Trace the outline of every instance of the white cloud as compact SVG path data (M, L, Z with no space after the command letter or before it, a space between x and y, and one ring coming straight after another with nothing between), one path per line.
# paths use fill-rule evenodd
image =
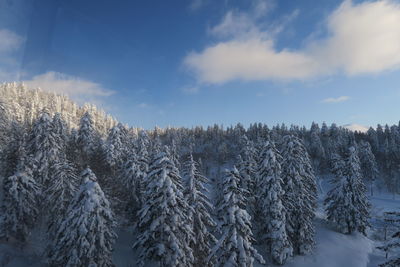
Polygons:
M201 82L220 83L235 79L250 80L281 79L291 79L295 78L300 79L312 76L318 69L318 64L313 59L302 53L298 53L287 50L278 52L274 50L273 43L271 40L250 39L245 41L239 41L235 40L220 43L206 49L200 54L196 53L192 53L186 57L184 63L194 71Z
M314 39L308 42L304 48L294 51L287 49L277 49L274 45L274 34L271 34L271 29L263 30L257 24L257 20L248 14L236 14L231 11L227 13L222 22L211 29L211 33L220 37L229 37L228 40L221 41L206 48L200 52L191 52L184 60L184 65L195 74L200 82L211 83L222 83L236 79L247 80L277 80L307 79L319 76L342 72L348 75L353 75L367 73L378 73L386 70L397 69L400 65L400 4L392 0L383 0L354 4L350 1L343 2L327 19L325 25L329 35L324 39Z
M321 102L324 103L338 103L346 101L350 99L350 97L348 96L339 96L341 97L333 98L327 98L322 100Z
M23 41L23 38L18 35L17 34L6 29L0 29L0 53L2 53L14 51L18 49L21 45Z
M400 65L400 3L391 0L383 1L365 2L354 6L351 1L346 1L329 17L327 26L331 34L330 38L310 45L310 49L313 56L325 61L325 64L331 68L339 68L349 74L374 73L397 67Z
M102 97L106 97L111 95L116 92L104 88L99 84L88 80L82 79L77 77L56 72L51 71L49 72L35 76L30 80L23 82L30 88L37 88L39 87L43 90L68 95L78 101L83 102L89 99L97 98Z

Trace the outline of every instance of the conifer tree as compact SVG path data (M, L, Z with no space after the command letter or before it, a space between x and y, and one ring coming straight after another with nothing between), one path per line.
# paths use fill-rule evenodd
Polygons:
M0 176L7 177L11 176L17 172L17 168L20 158L27 155L21 155L21 153L26 153L24 146L27 138L26 136L24 127L19 123L13 120L10 124L10 131L7 137L7 142L3 144L3 148L0 152L1 157L0 160Z
M125 134L126 134L121 124L119 124L111 129L107 139L105 146L105 153L106 161L110 167L114 169L117 168L121 167L122 162L125 160L127 149L125 142L126 137Z
M368 221L369 217L369 209L370 205L366 196L366 189L361 176L360 164L356 149L350 146L345 163L339 177L336 177L333 181L334 185L333 189L329 191L325 200L326 210L328 220L336 223L340 231L344 233L350 234L357 231L365 235L366 233L366 229L369 225Z
M79 146L78 148L78 133L77 129L72 129L69 137L67 142L66 149L66 159L78 166L82 163L78 161L82 160L81 159Z
M143 175L140 168L136 152L132 150L127 158L128 158L121 168L120 175L121 186L125 189L124 192L125 196L127 199L128 209L130 213L135 214L140 208L141 203L139 197L142 192L139 191L141 186L140 182Z
M335 153L333 153L331 157L330 163L331 167L331 172L337 177L341 177L342 173L341 172L343 171L345 163L343 159L339 154Z
M168 153L164 152L160 152L152 161L149 168L149 173L145 182L145 188L144 203L139 213L139 221L138 228L140 232L137 241L134 245L134 248L140 248L140 254L137 264L142 267L148 259L158 262L162 266L192 266L194 261L192 250L189 245L193 241L192 220L188 217L192 210L184 199L182 183L177 169L168 157Z
M110 208L110 204L99 185L93 172L87 167L81 174L82 183L71 204L69 205L65 219L60 225L57 231L54 242L49 254L49 261L52 266L97 266L102 267L113 266L111 255L116 237L113 229L115 225L113 214Z
M216 226L216 224L210 215L210 212L213 208L206 194L208 191L204 185L208 183L208 179L199 173L197 164L194 160L191 153L187 162L185 163L184 174L187 183L185 188L184 195L189 205L192 209L189 213L189 218L192 218L193 222L192 226L194 234L195 241L190 244L194 254L195 262L194 266L207 266L207 259L211 252L210 247L211 244L216 242L215 237L211 234L210 229Z
M256 155L257 153L253 143L248 139L245 134L241 139L242 146L241 153L240 153L242 161L238 169L241 177L240 184L243 189L250 192L254 190L255 180L256 164L257 166L256 159Z
M3 184L3 193L2 214L0 220L0 237L7 239L12 238L24 242L27 238L36 221L38 213L37 204L37 198L40 192L39 187L33 178L33 174L32 171L28 165L24 156L20 160L15 174L4 179ZM26 154L22 152L21 154Z
M96 151L97 141L97 135L95 131L94 124L91 116L89 112L85 112L80 121L80 126L78 131L77 142L77 146L81 154L82 159L87 163L90 158L93 157Z
M273 261L278 264L284 264L288 258L292 255L292 248L286 230L286 212L283 204L285 193L282 188L283 181L281 177L281 166L282 158L272 141L266 141L260 155L259 167L258 171L257 196L259 203L258 207L259 209L258 213L261 217L257 220L261 223L262 243L266 248Z
M38 182L46 188L48 183L51 176L51 166L58 162L62 157L62 151L60 145L60 139L54 129L52 121L48 113L44 111L35 122L32 129L30 137L29 144L30 154L34 162L34 176Z
M243 189L237 186L240 180L240 175L235 166L232 170L227 170L223 182L223 198L218 209L221 217L219 218L221 222L220 229L222 234L216 245L213 247L211 255L209 257L210 260L216 257L216 266L240 266L249 267L253 266L254 258L262 264L266 263L263 258L253 246L254 239L251 228L251 218L245 209L245 202Z
M320 169L323 167L323 163L325 159L325 153L324 148L322 144L322 142L320 138L320 132L318 124L317 124L313 122L310 131L310 137L309 148L310 156L312 159L316 168Z
M359 153L360 165L363 177L366 182L370 184L370 188L371 196L373 195L373 188L374 182L378 176L379 173L377 163L374 155L372 152L369 142L361 141L359 147Z
M139 200L140 206L141 204L142 206L145 201L145 195L144 197L145 191L145 182L149 171L150 157L148 151L149 141L148 143L147 135L143 136L142 134L142 138L141 136L138 141L137 160L136 176L137 182L137 196Z
M0 151L1 151L3 147L9 139L8 134L9 134L10 124L11 123L9 111L7 105L3 99L0 99L0 125L2 125L2 127L0 127Z
M66 153L66 150L69 139L68 136L68 131L67 126L63 119L62 118L60 113L56 113L53 117L53 130L60 148L63 153Z
M173 138L170 148L170 153L171 159L176 167L177 167L179 171L181 169L181 165L179 160L180 158L178 148L174 139Z
M287 211L287 232L293 247L294 253L302 255L307 254L311 252L315 244L314 238L315 232L313 221L315 214L317 194L316 183L309 156L300 139L292 135L288 135L283 138L282 153L283 158L282 167L282 176L285 194L284 206Z
M76 173L76 169L69 161L66 161L55 164L52 169L52 178L47 189L44 193L45 197L46 209L48 216L48 231L51 238L56 234L57 228L62 222L65 217L67 209L75 194L77 190L78 184L78 178Z

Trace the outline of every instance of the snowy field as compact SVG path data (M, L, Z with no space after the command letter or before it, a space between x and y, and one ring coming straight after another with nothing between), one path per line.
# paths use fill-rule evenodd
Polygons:
M393 195L383 192L378 192L370 199L372 207L371 212L372 218L371 222L372 226L368 234L369 239L360 234L346 235L336 232L334 228L325 219L325 215L322 204L325 194L329 187L329 184L325 178L319 186L319 209L317 213L317 217L315 222L316 226L316 240L317 246L313 255L303 257L299 256L295 257L292 262L285 265L291 267L374 267L385 262L385 253L375 248L382 243L378 240L373 240L375 231L379 231L381 225L374 225L374 221L378 218L381 218L383 211L389 211L400 210L400 195L393 199ZM395 256L393 253L391 256Z
M376 267L381 263L385 262L385 253L375 248L382 243L378 240L374 240L379 232L379 225L374 225L373 223L382 216L383 211L400 210L400 195L394 199L392 194L381 192L377 192L374 197L370 198L372 206L372 227L369 232L369 239L360 234L346 235L338 233L325 219L325 215L322 206L322 200L326 192L329 188L329 184L325 178L319 185L319 207L315 221L316 229L316 240L317 246L313 255L305 256L297 256L284 265L289 267ZM19 249L8 245L0 244L0 266L15 267L34 266L32 267L45 266L37 252L41 246L41 242L39 238L34 238L34 240L28 247ZM131 247L135 239L129 228L117 230L118 238L115 248L113 259L116 266L125 267L135 266L134 261L135 255ZM264 266L257 263L254 266ZM390 256L396 256L393 252Z

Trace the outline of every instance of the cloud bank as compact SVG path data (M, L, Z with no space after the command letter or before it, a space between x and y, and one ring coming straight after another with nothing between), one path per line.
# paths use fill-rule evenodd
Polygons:
M397 69L400 65L400 4L392 0L383 0L356 4L346 0L334 11L330 14L325 23L328 36L323 39L314 39L308 42L306 46L300 50L276 49L274 39L271 29L260 29L254 17L250 14L228 12L222 22L210 30L210 33L223 39L199 52L191 52L184 60L184 65L193 72L199 81L205 83L222 83L234 80L302 80L324 75L328 75L340 72L349 75L377 73L388 70Z
M99 84L91 81L79 78L74 76L64 74L57 72L52 71L35 76L31 79L23 82L30 88L40 88L43 90L68 95L78 101L82 102L90 100L94 98L102 97L106 97L111 95L116 92L104 88Z

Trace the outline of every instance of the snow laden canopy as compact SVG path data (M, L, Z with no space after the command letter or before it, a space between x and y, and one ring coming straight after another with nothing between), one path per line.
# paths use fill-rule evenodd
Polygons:
M185 198L192 209L189 210L189 217L192 221L192 225L194 236L194 242L190 244L195 257L195 266L207 266L207 259L211 251L210 246L217 241L209 229L213 229L216 225L210 214L213 209L213 206L207 196L208 191L204 186L209 183L208 179L199 172L197 163L193 158L192 154L189 154L188 160L184 163L184 176L186 180L186 186L184 194Z
M11 119L31 125L42 111L46 107L51 117L58 112L69 128L78 128L80 118L85 112L89 112L93 117L96 130L100 132L101 135L106 136L109 129L116 125L117 121L111 116L106 114L103 110L99 109L94 105L88 103L81 106L78 105L66 96L50 92L43 91L40 89L29 89L22 83L4 83L0 85L0 112L2 107L6 107L6 108Z
M65 220L61 224L56 235L52 251L50 253L50 263L55 266L113 266L111 258L112 249L116 236L113 230L115 224L113 213L111 212L110 205L102 190L97 182L97 178L91 170L88 168L81 173L82 183L79 190L68 209Z
M310 158L305 148L300 139L292 135L283 136L282 153L283 158L282 165L283 190L285 191L284 201L287 217L287 230L293 249L294 253L302 255L310 253L315 245L314 237L315 235L315 228L313 222L315 215L317 192L315 177L313 171Z
M254 240L251 228L251 218L244 207L245 200L243 190L238 185L240 179L238 171L235 166L232 170L226 170L222 185L223 187L223 198L218 208L218 212L220 215L220 226L221 236L216 245L212 248L212 252L208 259L216 258L216 266L237 266L252 267L255 259L264 265L265 262L263 258L253 246Z
M328 220L336 223L340 231L344 233L350 234L356 230L365 235L366 233L366 229L369 225L368 221L370 204L366 196L366 188L362 180L359 157L358 157L356 148L352 146L349 148L347 157L341 169L333 180L334 188L330 191L329 191L325 200L326 210Z
M273 261L278 264L284 264L286 261L292 254L293 249L286 231L286 210L283 204L285 193L282 188L283 184L281 167L282 157L272 141L266 141L262 149L258 166L259 166L257 174L257 187L258 211L257 213L259 217L261 239L263 244L266 248Z
M8 240L12 238L12 239L25 242L35 224L38 214L38 204L37 200L40 192L39 187L33 178L32 170L25 164L25 160L22 159L18 166L16 174L6 178L3 182L3 202L1 210L2 214L0 220L0 237Z
M145 201L139 213L139 234L137 242L134 244L134 248L140 248L140 255L137 264L144 267L145 260L152 260L158 262L162 266L180 266L185 267L193 265L194 259L193 252L189 245L193 237L192 223L189 214L193 214L183 195L183 190L181 178L177 169L167 153L168 149L164 149L164 151L155 155L149 167L149 173L146 179L144 197Z

